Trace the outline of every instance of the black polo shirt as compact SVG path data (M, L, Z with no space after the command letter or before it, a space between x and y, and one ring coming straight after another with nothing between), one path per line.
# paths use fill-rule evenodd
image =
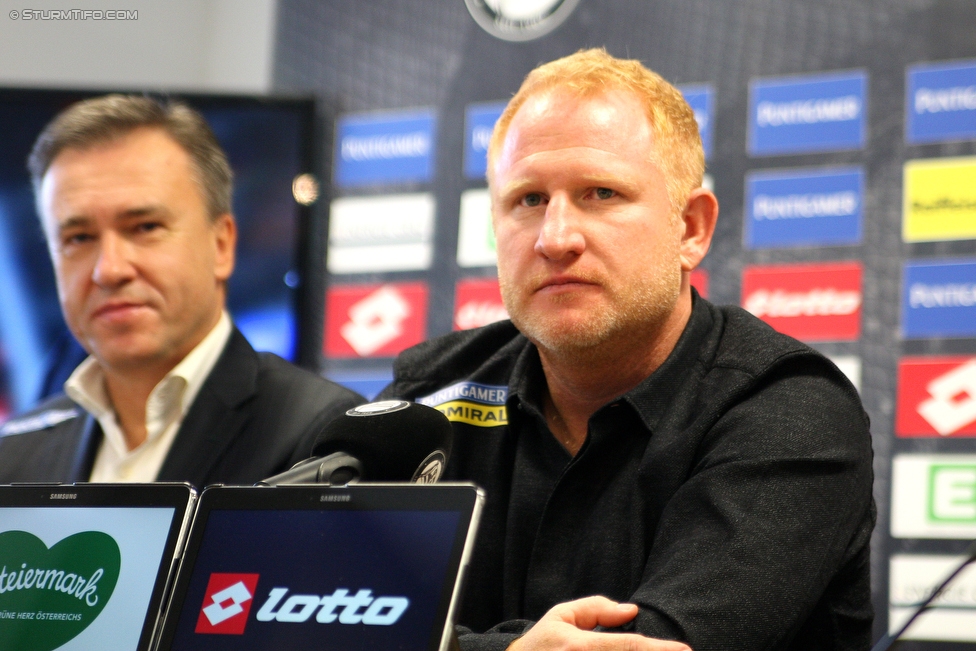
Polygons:
M718 308L696 296L690 321L667 361L634 389L598 410L590 419L588 438L573 458L548 431L542 412L544 378L537 350L508 321L435 339L404 352L396 362L394 383L383 393L436 405L452 420L456 436L446 478L476 481L488 495L458 622L477 634L461 635L462 649L502 649L555 604L594 594L638 604L640 611L631 628L644 635L685 641L695 649L861 649L870 647L869 539L874 522L870 439L867 420L854 387L831 362L800 342L779 334L739 308Z

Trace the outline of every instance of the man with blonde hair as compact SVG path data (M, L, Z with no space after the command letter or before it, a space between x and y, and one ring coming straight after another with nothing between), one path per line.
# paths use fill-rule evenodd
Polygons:
M454 422L455 441L447 477L476 481L489 495L459 616L459 638L463 649L612 649L674 651L682 649L865 649L871 644L869 544L874 518L869 424L855 389L831 362L802 343L777 333L738 307L716 307L696 295L688 279L709 248L718 213L716 196L701 186L705 160L693 113L676 89L636 61L617 60L601 50L586 50L531 71L497 123L489 151L488 171L502 295L512 320L436 339L404 352L395 364L395 380L383 395L410 398L438 407Z

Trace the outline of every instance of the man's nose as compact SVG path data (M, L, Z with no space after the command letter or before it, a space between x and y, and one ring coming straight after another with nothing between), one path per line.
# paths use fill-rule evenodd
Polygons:
M99 250L92 276L94 282L101 287L116 287L132 279L135 275L131 248L124 238L108 230L99 237Z
M585 239L580 229L581 214L577 206L567 197L560 194L550 197L535 247L535 251L547 258L555 260L560 260L568 256L579 256L585 248Z

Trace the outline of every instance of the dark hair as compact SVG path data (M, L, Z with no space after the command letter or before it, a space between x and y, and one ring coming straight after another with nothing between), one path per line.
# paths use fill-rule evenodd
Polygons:
M162 102L144 96L114 94L81 101L66 109L47 125L37 139L28 159L28 169L37 195L44 176L54 159L65 149L84 149L109 142L142 127L158 128L164 131L186 151L190 158L211 218L231 211L231 204L233 175L225 153L201 114L181 102Z

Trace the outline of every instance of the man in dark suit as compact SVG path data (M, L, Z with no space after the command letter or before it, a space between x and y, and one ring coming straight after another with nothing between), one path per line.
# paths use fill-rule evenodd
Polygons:
M231 212L232 174L227 159L202 116L182 104L163 104L147 98L113 95L77 103L58 116L39 137L29 161L38 207L54 266L60 301L68 326L89 355L65 384L65 393L0 427L0 481L188 481L199 487L212 483L251 483L281 471L307 455L315 437L325 424L362 400L360 396L267 353L256 353L232 324L225 310L227 281L234 269L236 228Z

